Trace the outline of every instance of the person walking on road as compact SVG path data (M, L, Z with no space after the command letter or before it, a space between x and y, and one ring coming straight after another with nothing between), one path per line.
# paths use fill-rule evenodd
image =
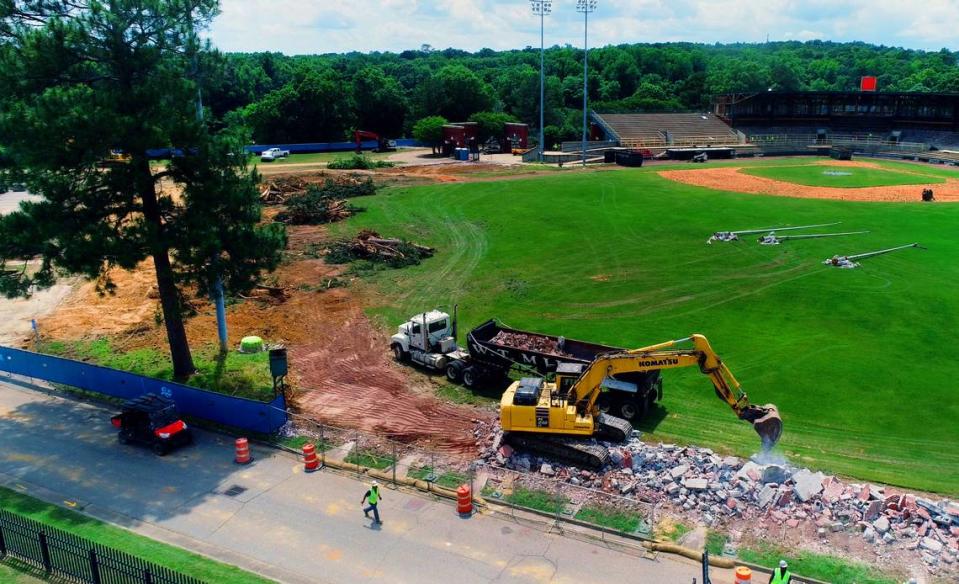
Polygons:
M791 584L792 573L788 569L788 563L784 560L780 560L778 568L774 570L768 584Z
M381 495L379 489L379 483L374 480L371 485L370 489L366 491L360 505L364 504L368 501L369 505L363 509L365 517L369 518L369 513L372 509L375 524L381 524L380 517L378 511L378 504L381 499Z

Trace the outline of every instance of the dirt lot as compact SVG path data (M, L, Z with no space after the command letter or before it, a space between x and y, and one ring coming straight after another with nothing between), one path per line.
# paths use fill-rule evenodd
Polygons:
M660 176L678 182L717 190L777 196L872 202L914 202L919 200L919 194L926 188L934 189L937 201L945 202L959 202L959 179L947 179L945 183L924 185L893 186L856 188L812 187L755 176L739 172L742 167L718 167L692 170L675 170L659 171ZM855 161L822 161L823 165L833 166L881 168L874 163Z
M269 281L271 286L284 289L282 297L261 292L228 307L228 325L233 343L247 335L259 335L269 342L288 346L295 390L295 408L327 424L386 434L407 443L426 443L451 453L475 455L474 420L491 420L493 412L477 408L447 404L432 396L432 385L424 375L392 362L387 335L375 327L363 312L362 294L352 288L328 287L333 279L343 275L344 266L327 266L322 259L312 258L314 245L327 239L325 227L299 226L289 228L290 244L286 260ZM146 346L166 350L165 330L157 322L158 301L155 296L152 264L145 261L135 272L116 271L111 275L117 285L116 295L98 296L93 283L84 283L49 316L37 315L45 339L69 340L110 336L115 348L128 350ZM187 334L194 346L216 341L215 312L208 300L189 298L198 315L187 320Z

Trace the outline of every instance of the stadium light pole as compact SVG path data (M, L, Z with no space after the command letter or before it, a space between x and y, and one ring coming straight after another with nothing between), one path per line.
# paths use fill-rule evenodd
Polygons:
M587 156L588 120L588 112L587 108L588 102L588 15L597 9L598 0L577 0L576 10L584 14L584 53L583 118L582 147L582 163L585 168L586 164Z
M552 0L530 0L533 14L540 16L541 24L541 60L540 83L540 103L539 138L539 162L543 161L543 154L545 149L544 136L545 86L545 56L544 33L544 26L545 16L551 12Z

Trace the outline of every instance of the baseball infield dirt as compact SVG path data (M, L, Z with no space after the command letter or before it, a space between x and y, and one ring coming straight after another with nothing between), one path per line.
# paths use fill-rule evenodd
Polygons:
M906 185L858 188L815 187L786 182L750 175L740 172L743 167L716 167L685 170L670 170L660 171L659 175L667 179L691 185L704 187L716 190L775 196L871 202L920 202L922 190L928 188L934 190L937 202L959 202L959 179L947 179L945 183L922 185ZM828 166L881 168L874 163L857 161L844 162L838 161L824 161L820 163Z

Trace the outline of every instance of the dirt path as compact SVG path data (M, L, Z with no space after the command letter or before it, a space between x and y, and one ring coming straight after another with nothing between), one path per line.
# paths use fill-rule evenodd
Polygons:
M959 179L946 179L945 183L922 185L909 185L855 188L815 187L786 182L750 175L740 172L743 167L717 167L692 170L665 170L658 173L661 177L678 182L717 190L776 196L871 202L919 202L922 189L929 188L934 190L936 199L943 202L959 202ZM855 161L846 162L832 161L824 161L819 163L828 166L882 168L874 163Z

